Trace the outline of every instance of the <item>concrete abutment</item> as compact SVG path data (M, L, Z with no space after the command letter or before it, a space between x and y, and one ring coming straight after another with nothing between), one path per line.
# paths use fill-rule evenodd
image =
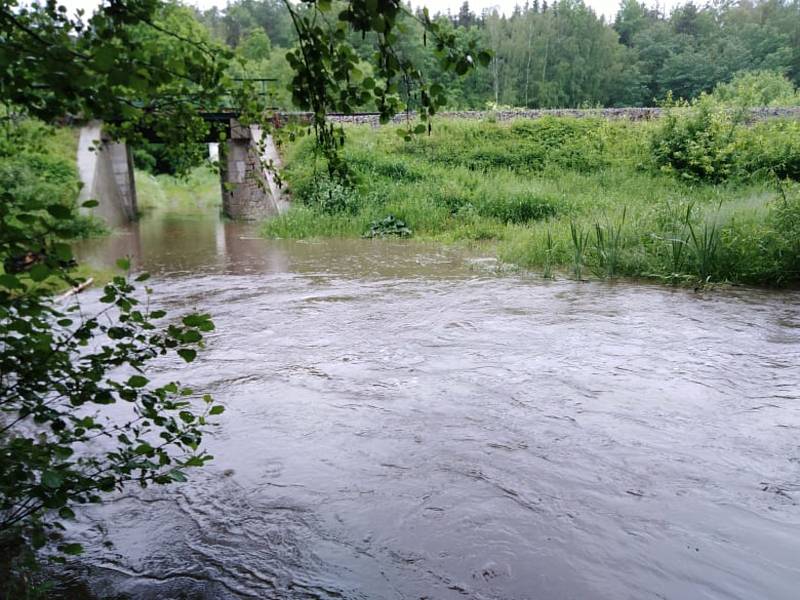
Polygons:
M263 136L258 126L241 126L234 119L231 123L229 138L220 147L219 159L223 214L232 220L259 220L280 214L288 208L288 199L277 184L275 175L270 169L280 167L280 158L271 135ZM85 213L95 215L113 228L136 219L137 213L137 200L132 152L128 144L112 141L103 134L101 121L91 121L81 128L77 159L82 188L79 197L80 204L90 199L97 201L99 206L82 209Z

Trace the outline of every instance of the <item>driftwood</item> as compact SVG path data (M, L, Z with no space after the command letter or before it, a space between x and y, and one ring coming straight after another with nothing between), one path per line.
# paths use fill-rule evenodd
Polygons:
M81 292L92 285L95 279L90 277L90 278L61 295L55 298L57 302L61 302L67 299L73 295L77 294Z

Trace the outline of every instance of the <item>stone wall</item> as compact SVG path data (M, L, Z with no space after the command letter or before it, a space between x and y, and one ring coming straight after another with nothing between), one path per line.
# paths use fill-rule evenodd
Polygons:
M266 136L262 141L262 132L257 126L245 127L232 122L230 139L226 143L220 160L221 166L220 173L223 203L223 212L226 217L238 220L258 220L279 214L287 208L288 203L282 191L278 186L273 175L264 165L272 163L277 168L280 164L278 154L271 136ZM263 147L259 149L259 142Z
M538 119L546 116L584 118L603 118L613 120L627 119L633 121L643 121L657 119L664 114L663 109L657 108L639 108L572 109L544 109L480 111L450 111L437 114L435 119L453 119L476 120L492 119L498 121L509 121L515 119ZM800 118L800 107L766 107L751 109L751 120L755 121L776 118ZM331 114L328 118L332 122L379 125L379 115L375 113L362 113L354 115ZM408 119L415 121L417 117L413 112L408 115L404 112L396 116L390 121L395 124L402 124ZM311 113L292 113L292 116L301 120L309 120Z

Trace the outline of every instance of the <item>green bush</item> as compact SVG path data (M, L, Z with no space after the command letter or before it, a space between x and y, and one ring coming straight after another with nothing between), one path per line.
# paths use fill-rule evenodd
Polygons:
M662 122L651 138L651 154L656 165L663 171L677 174L686 180L720 182L728 178L733 173L736 154L735 134L737 125L735 116L714 103L709 96L704 96L690 107L669 110Z
M207 158L207 146L203 144L197 144L190 147L182 146L175 146L168 144L143 143L133 148L133 157L135 166L154 175L164 174L171 175L184 175L203 164Z
M739 107L796 106L800 105L800 95L790 80L780 72L766 70L768 71L744 71L737 73L730 82L718 84L712 94L713 98L721 104L731 107Z
M653 163L664 172L675 174L688 181L703 181L718 183L731 179L775 177L800 180L800 123L794 120L778 119L746 124L749 114L743 105L736 109L712 96L704 95L692 104L672 107L650 137L650 150Z
M0 145L0 190L7 193L5 212L14 220L14 215L26 213L33 207L41 207L37 214L41 220L26 226L40 227L44 230L57 229L60 236L67 238L77 238L95 235L103 231L103 226L92 218L80 215L76 202L79 190L79 181L73 153L72 156L41 141L40 135L46 140L53 136L52 129L34 121L26 121L13 131L13 139L3 135ZM59 218L53 217L58 212Z
M358 210L360 203L356 190L347 184L334 181L326 177L321 176L315 186L309 186L302 197L303 202L307 205L327 214L346 213L355 214Z
M782 239L780 251L783 265L783 279L790 280L800 278L800 190L795 186L789 190L781 189L780 197L774 205L771 215L771 223Z
M739 132L736 155L738 172L745 176L776 176L781 179L791 179L800 182L800 122L793 120L775 120L758 124L749 129Z

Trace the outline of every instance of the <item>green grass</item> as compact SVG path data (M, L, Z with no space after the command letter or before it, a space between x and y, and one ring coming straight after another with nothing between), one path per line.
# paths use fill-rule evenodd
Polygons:
M306 138L285 148L285 177L295 204L287 214L263 224L265 236L285 238L356 237L364 234L373 222L391 215L406 222L416 237L451 242L492 242L500 259L549 276L596 277L643 277L674 281L723 281L781 285L800 279L800 224L800 189L788 183L783 197L770 177L741 176L716 184L684 178L659 168L651 156L651 139L661 125L657 123L614 122L590 119L546 118L540 120L505 123L436 121L431 135L404 141L394 127L349 126L343 154L354 174L352 189L326 181L324 163L314 161L312 141ZM742 139L752 139L759 131L748 130ZM756 147L747 157L748 162L758 158ZM776 124L763 125L772 132L781 130ZM780 147L791 154L792 142Z
M187 177L181 178L168 175L153 175L144 171L136 170L135 177L138 205L139 210L143 212L156 209L164 209L179 210L183 212L207 212L208 208L221 205L221 188L219 174L209 166L200 166L191 171Z

